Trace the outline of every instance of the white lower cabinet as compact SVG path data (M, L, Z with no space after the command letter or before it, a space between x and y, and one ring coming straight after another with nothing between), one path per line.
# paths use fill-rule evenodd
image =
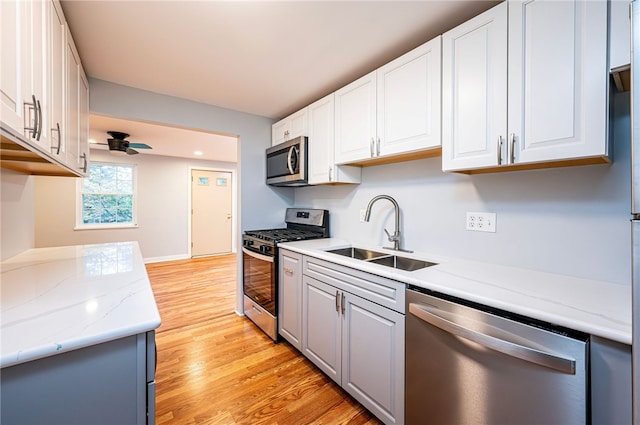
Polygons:
M352 292L370 293L373 298L390 296L403 304L404 284L304 256L304 271L302 277L302 353L317 366L364 406L386 424L404 424L404 314L355 294Z

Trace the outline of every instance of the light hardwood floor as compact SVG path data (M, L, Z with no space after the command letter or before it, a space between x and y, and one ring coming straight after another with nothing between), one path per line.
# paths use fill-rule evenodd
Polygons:
M148 264L147 269L162 319L162 324L156 334L158 353L156 410L157 424L273 424L286 425L323 424L381 424L378 420L286 342L275 344L247 319L235 314L236 256L227 255L161 263Z

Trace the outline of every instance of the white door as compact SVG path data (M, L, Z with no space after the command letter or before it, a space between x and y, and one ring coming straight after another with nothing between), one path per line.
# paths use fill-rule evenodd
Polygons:
M352 162L370 158L376 156L376 98L376 72L373 71L335 92L335 162L339 164Z
M191 178L192 192L192 213L191 230L192 248L191 253L192 257L228 253L232 251L232 188L231 173L214 171L198 170L192 170Z
M606 96L608 80L607 57L607 2L595 1L527 1L517 0L509 2L509 100L509 115L508 120L510 163L535 162L606 155L606 148L608 107Z
M507 120L507 2L504 2L460 25L442 36L442 165L444 171L472 169L499 165L504 159L501 155L500 144L505 143Z
M24 132L23 111L23 92L22 88L23 58L27 47L23 50L21 33L24 26L23 16L26 12L27 4L19 1L0 1L0 47L2 54L2 60L0 60L0 115L4 124L10 127L20 134Z
M437 37L378 69L377 74L377 133L380 140L380 155L390 155L441 146L441 37Z

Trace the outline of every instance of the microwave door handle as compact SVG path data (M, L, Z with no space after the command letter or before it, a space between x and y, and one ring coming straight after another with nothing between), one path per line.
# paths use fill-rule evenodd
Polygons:
M292 174L292 175L296 173L296 171L293 166L292 163L293 156L295 155L296 159L296 162L298 162L298 150L296 146L291 146L288 153L287 166L289 170L290 174Z

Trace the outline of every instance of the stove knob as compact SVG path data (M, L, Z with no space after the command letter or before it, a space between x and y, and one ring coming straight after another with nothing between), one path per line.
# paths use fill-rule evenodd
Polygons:
M266 254L270 252L272 248L272 247L267 245L263 245L259 247L261 252Z
M254 242L253 240L244 240L244 246L251 246L255 243Z

